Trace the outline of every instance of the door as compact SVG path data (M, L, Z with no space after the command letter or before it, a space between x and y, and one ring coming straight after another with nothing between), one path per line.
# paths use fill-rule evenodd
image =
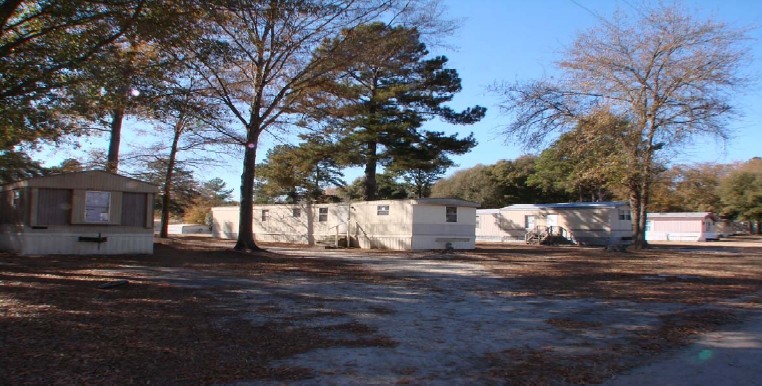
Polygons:
M554 215L547 215L546 220L546 227L548 228L548 232L552 235L559 234L560 236L560 230L558 227L558 215L552 214Z
M348 228L349 205L338 204L336 213L337 215L337 221L338 233L341 235L346 235Z

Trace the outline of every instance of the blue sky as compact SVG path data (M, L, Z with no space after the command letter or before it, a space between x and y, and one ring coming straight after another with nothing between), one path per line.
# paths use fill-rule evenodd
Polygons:
M510 117L500 115L496 106L499 101L496 96L488 94L484 88L495 82L536 79L544 74L554 74L553 64L561 50L571 42L576 33L600 22L594 14L608 18L617 6L631 12L640 2L636 0L445 0L449 15L454 18L464 18L461 28L444 41L453 48L430 48L431 54L448 56L449 67L457 70L462 78L463 91L456 96L451 106L459 110L477 104L488 108L487 116L482 121L470 126L453 126L436 120L428 123L426 128L464 135L473 132L479 144L471 153L453 158L460 167L451 169L449 173L478 164L491 164L503 159L513 159L525 153L518 144L506 143L506 138L499 134L499 128L510 123ZM747 160L755 156L762 156L762 89L758 85L746 95L739 95L735 103L745 117L730 124L735 136L723 146L711 140L697 141L696 145L683 150L672 162L679 163L710 162L724 163ZM710 15L736 26L762 26L762 3L758 0L695 0L685 2L686 6L697 11L701 15ZM232 156L222 160L223 166L207 168L196 173L196 178L203 181L220 176L232 188L236 188L236 197L240 185L241 157ZM754 64L750 71L762 75L762 29L757 29L750 35L758 40L753 43ZM61 163L59 159L68 156L81 157L81 150L58 149L56 156L45 155L51 164ZM125 124L124 153L131 142L137 141L133 121ZM281 142L265 134L258 153L261 160L268 147ZM360 169L348 170L346 181L350 182L362 173ZM88 146L106 147L105 141L92 140Z

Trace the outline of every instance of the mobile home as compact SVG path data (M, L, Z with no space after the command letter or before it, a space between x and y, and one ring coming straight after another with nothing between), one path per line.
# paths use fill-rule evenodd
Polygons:
M716 231L715 224L718 220L711 212L684 212L680 213L648 213L646 221L645 236L647 241L707 241L717 239L719 236Z
M158 190L157 186L123 176L103 171L86 171L37 177L0 186L0 250L8 251L26 255L49 254L153 254L153 208L154 196Z
M289 243L310 245L343 243L351 246L370 249L423 250L452 248L457 249L473 249L475 245L475 212L479 204L463 200L441 199L382 200L378 201L322 204L275 204L255 205L253 209L253 231L255 239L262 242ZM239 207L220 207L212 209L213 217L212 233L215 238L234 239L238 237Z
M480 209L476 211L476 240L482 242L528 242L539 238L553 236L561 237L572 243L584 245L604 245L629 244L632 234L632 225L629 202L586 202L580 203L533 204L518 204L498 209Z

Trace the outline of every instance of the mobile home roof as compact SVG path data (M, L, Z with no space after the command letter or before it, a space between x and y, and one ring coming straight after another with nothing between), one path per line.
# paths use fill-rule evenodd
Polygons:
M502 208L500 210L520 210L543 209L579 209L602 208L614 208L627 206L630 204L625 201L619 201L617 202L586 202L564 203L542 204L516 204Z

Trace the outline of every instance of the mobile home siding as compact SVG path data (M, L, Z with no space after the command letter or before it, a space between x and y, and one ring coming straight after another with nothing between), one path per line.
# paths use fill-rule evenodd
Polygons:
M389 200L332 204L297 205L275 204L254 206L253 224L255 241L285 243L314 244L336 242L337 237L345 239L348 234L352 246L369 249L395 249L400 250L445 248L450 243L455 248L473 248L474 238L475 204L459 200L424 199L420 200ZM220 238L237 238L239 208L213 208L213 236ZM446 222L446 207L448 203L458 207L458 220L455 224ZM261 210L268 210L268 220L262 222ZM293 217L293 209L300 209L300 217Z
M480 218L480 225L476 230L476 239L483 242L524 242L530 228L556 226L566 231L565 236L576 244L591 245L606 245L624 243L631 235L632 225L630 219L619 219L620 209L624 213L629 213L629 205L625 202L606 203L539 204L520 204L498 209L477 210L477 214Z
M694 213L649 213L647 216L647 226L645 234L646 240L651 241L707 241L707 239L715 239L718 237L715 225L716 218L711 212L698 212Z
M12 209L17 219L16 224L0 226L0 249L25 254L92 254L153 253L153 232L149 217L153 210L153 197L157 190L156 186L115 174L99 171L89 171L40 177L1 186L0 191L7 192L19 191L19 207ZM88 191L108 192L108 221L94 223L86 221L86 196ZM122 195L136 199L123 208ZM122 212L130 213L127 224L122 224Z

